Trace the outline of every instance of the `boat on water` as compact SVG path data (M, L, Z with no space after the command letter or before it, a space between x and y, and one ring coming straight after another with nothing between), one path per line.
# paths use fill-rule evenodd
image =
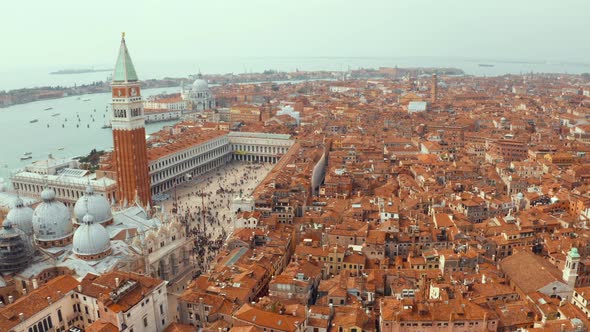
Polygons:
M64 150L64 147L61 147L57 149L60 151Z
M32 152L28 152L24 153L24 156L28 156L32 154Z
M31 120L30 123L35 123L39 121L38 119L33 119L35 120Z
M105 129L112 128L112 126L110 125L104 124L106 125L104 125L100 128Z
M482 64L484 63L478 65L481 67L493 67L496 65L490 64Z
M50 110L54 109L52 108L54 107L49 107L44 109L45 111Z
M84 102L87 102L91 100L92 99L83 99Z
M32 159L32 156L27 156L25 157L21 157L20 159L21 161L24 160Z
M51 117L55 117L60 115L60 113L56 113L51 115L53 116Z

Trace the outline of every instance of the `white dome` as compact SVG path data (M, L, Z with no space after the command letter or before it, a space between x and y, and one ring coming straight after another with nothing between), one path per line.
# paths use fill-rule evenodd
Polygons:
M25 206L22 200L19 196L15 202L14 206L9 212L6 217L6 220L9 220L13 226L21 230L30 237L33 233L33 209L27 206Z
M95 221L99 223L103 223L112 219L112 213L110 205L106 197L99 194L95 194L91 186L88 186L84 195L79 198L75 204L74 208L74 212L75 216L79 223L80 223L85 215L89 214L93 216Z
M91 215L87 214L82 218L82 224L75 232L73 238L73 252L78 255L95 255L103 253L110 249L110 238L108 233L104 227L97 222L94 222L94 219Z
M26 267L30 263L33 252L33 248L31 245L29 237L21 230L13 226L13 225L9 220L5 220L0 231L0 242L3 249L0 253L0 272L14 272Z
M42 193L43 202L36 207L33 214L33 228L36 239L43 241L50 241L63 239L70 235L73 231L73 227L70 218L70 214L66 206L62 203L55 200L55 192L51 189L45 189Z
M192 91L195 92L205 92L209 90L208 84L206 80L199 78L195 80L192 85Z
M2 226L0 229L0 239L8 238L14 234L17 234L23 238L21 239L26 239L26 236L23 231L13 226L15 225L10 221L11 220L5 219L2 224Z
M45 188L41 193L41 199L44 201L51 201L55 199L56 195L54 190L50 188Z

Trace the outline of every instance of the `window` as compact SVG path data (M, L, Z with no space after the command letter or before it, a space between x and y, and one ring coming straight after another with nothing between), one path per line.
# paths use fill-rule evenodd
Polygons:
M57 313L58 317L58 321L60 322L64 321L63 320L61 309L58 309Z
M148 327L148 320L146 315L143 319L144 327Z
M163 304L160 304L160 314L164 315L162 314L164 314L163 309Z

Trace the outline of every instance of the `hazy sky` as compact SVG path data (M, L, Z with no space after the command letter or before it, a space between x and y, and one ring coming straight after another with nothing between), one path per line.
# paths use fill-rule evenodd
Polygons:
M2 0L0 26L2 33L0 71L24 67L87 65L113 63L116 56L121 31L126 31L128 44L135 61L175 61L222 56L345 56L450 56L590 62L590 0L374 0L198 0L138 1L116 0L83 1L75 0Z

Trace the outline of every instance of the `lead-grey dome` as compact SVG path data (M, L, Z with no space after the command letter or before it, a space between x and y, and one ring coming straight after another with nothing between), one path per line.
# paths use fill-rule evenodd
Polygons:
M55 199L55 193L51 188L46 188L41 194L43 202L36 207L33 214L33 226L35 238L40 241L51 241L63 239L69 236L73 233L73 227L70 218L70 213L65 205Z
M82 219L82 223L75 232L73 238L73 252L77 255L86 256L99 255L104 253L110 249L110 238L108 233L102 225L95 221L93 216L87 213Z
M41 193L41 199L44 201L50 201L55 199L56 195L54 190L50 188L46 187Z
M100 194L96 194L91 186L87 186L85 194L78 199L74 207L74 213L79 224L87 213L92 216L97 223L103 223L112 220L112 213L110 205L106 197Z
M205 92L209 90L209 89L207 81L201 78L198 78L193 82L192 87L192 91L195 92Z
M9 220L13 226L19 229L24 232L27 236L31 236L33 233L33 210L29 207L24 205L23 200L19 197L16 198L13 208L9 211L6 217L6 220Z
M14 227L11 221L7 219L3 222L2 229L0 229L0 255L0 272L14 272L25 268L30 262L33 252L32 247L26 234L18 228Z

